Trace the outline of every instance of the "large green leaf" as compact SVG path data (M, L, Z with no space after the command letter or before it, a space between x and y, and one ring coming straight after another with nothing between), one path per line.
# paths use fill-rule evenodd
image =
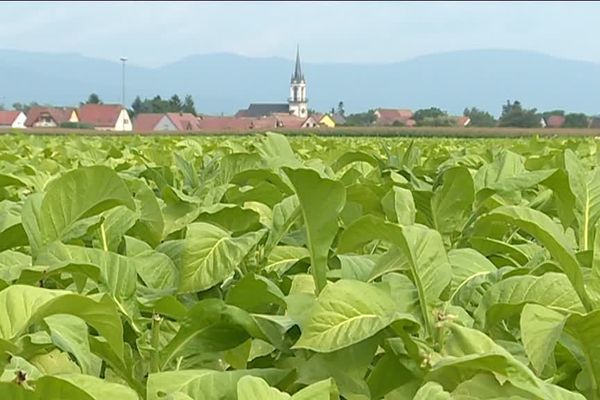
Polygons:
M463 167L455 167L447 170L440 176L441 184L434 188L433 195L431 199L431 207L434 226L440 233L451 233L457 231L461 231L464 225L470 216L474 199L474 191L473 180L468 169Z
M237 400L237 386L240 379L246 376L254 376L262 378L270 385L275 385L279 382L287 375L287 371L278 369L268 368L258 369L227 371L201 370L189 370L173 371L151 374L148 379L147 390L147 400L161 400L167 395L179 392L187 395L195 400Z
M92 376L79 374L61 374L63 375L44 376L32 382L35 387L35 391L26 391L24 387L11 383L0 383L0 397L14 400L66 400L103 400L108 398L112 398L121 400L140 400L136 392L126 386L101 379Z
M64 237L75 225L80 219L92 216L119 205L124 205L133 210L135 206L131 193L124 182L112 169L102 166L93 166L91 167L83 167L69 172L48 184L40 208L40 215L39 225L42 243L46 244Z
M411 315L398 312L394 301L385 291L363 282L348 280L341 280L333 284L328 285L319 296L318 303L313 309L300 338L295 344L295 348L305 348L320 352L331 352L357 343L374 335L396 321L401 321L407 325L414 325L418 324Z
M293 170L288 168L283 169L291 181L299 200L305 224L308 240L308 246L311 256L311 270L315 278L317 294L322 291L326 283L327 260L330 247L338 230L337 216L341 211L345 202L345 187L339 182L322 178L314 170L300 169Z
M451 281L451 270L441 237L438 232L418 224L404 227L380 220L371 216L365 216L354 223L345 230L339 239L338 251L342 253L358 248L376 239L397 245L406 262L410 276L416 286L419 299L419 304L426 331L431 335L432 325L432 307L439 303L441 294ZM375 266L371 274L371 280L395 269L398 264L383 263Z
M553 352L562 332L566 319L564 314L536 304L526 304L523 309L521 316L520 324L522 341L526 352L531 363L535 371L540 375Z
M251 337L256 337L266 341L268 339L263 334L256 322L247 312L235 306L227 305L222 301L217 299L205 299L191 308L183 320L177 333L167 345L161 351L161 365L166 366L176 355L194 352L211 352L227 350L236 347Z
M71 314L84 320L106 338L112 349L120 356L123 352L123 331L120 318L113 302L105 297L97 301L87 297L60 290L55 290L19 285L13 285L0 292L0 339L9 340L14 340L24 333L31 324L41 321L45 317L56 314Z
M216 226L205 223L195 223L188 226L188 231L185 239L166 242L159 246L157 250L166 254L174 261L181 273L181 281L179 289L181 293L197 292L211 288L224 280L232 274L249 252L265 234L264 230L248 233L234 238L226 231Z
M497 208L477 221L477 228L487 232L493 223L500 223L504 230L511 226L517 227L525 231L536 238L539 242L545 246L552 256L558 263L569 279L584 307L588 310L592 309L591 301L584 286L583 276L578 262L574 254L569 245L569 241L563 231L546 215L538 211L524 207L516 206L506 206Z
M479 306L475 312L475 316L481 324L492 325L500 320L520 311L525 304L530 303L540 305L563 312L585 312L584 307L564 274L560 273L549 272L539 277L529 275L509 277L495 284L488 290L480 301Z
M571 149L566 149L564 155L564 166L568 176L569 186L575 197L575 215L578 226L578 231L579 245L580 249L585 251L592 247L593 235L594 228L600 216L600 168L593 171L588 171L581 162L576 154Z

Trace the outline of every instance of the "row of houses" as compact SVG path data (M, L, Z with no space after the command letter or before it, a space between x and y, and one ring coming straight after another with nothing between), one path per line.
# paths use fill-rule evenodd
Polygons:
M328 114L313 114L303 117L283 112L258 113L251 116L239 113L234 116L215 116L203 115L197 116L187 113L140 113L132 120L127 110L120 105L102 104L85 104L78 108L32 107L26 114L20 111L0 111L0 128L51 128L83 126L101 130L149 132L157 131L172 132L242 130L261 130L281 128L292 129L317 128L333 128L346 123L344 116L336 113ZM411 109L393 109L377 108L375 112L375 126L402 126L411 127L416 125ZM469 117L455 117L457 126L467 126L470 122Z
M129 131L133 130L133 125L130 117L126 109L120 105L102 104L85 104L78 108L56 107L33 107L28 110L26 115L23 111L0 111L0 128L15 128L19 129L30 128L57 128L63 126L68 123L87 125L95 129L101 130Z
M99 130L128 131L134 130L141 132L160 131L237 130L285 128L294 129L327 127L334 127L345 122L343 116L335 114L316 114L305 117L300 117L286 113L274 113L258 117L193 115L188 113L146 113L138 114L132 121L126 109L119 105L95 104L85 104L78 108L40 107L32 107L26 114L21 111L0 111L0 128L52 128L82 126L87 126Z

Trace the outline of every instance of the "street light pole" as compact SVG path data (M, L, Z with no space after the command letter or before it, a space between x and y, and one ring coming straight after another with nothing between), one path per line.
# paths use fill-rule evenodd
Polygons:
M122 63L122 106L125 107L125 62L128 60L127 57L121 57L120 60Z

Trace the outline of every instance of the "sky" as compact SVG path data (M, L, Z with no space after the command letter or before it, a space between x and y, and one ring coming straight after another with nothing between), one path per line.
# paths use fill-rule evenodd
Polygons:
M531 50L559 57L600 63L600 26L597 22L600 15L600 2L284 2L87 2L0 2L0 47L28 51L59 53L78 53L92 57L113 60L125 55L133 65L156 67L174 62L191 55L228 52L255 57L294 57L296 44L300 44L303 61L317 63L389 63L440 52L486 48Z

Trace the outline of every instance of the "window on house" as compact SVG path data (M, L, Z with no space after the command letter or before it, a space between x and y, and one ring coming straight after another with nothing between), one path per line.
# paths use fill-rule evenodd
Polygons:
M124 124L128 124L131 122L127 119L124 119Z

